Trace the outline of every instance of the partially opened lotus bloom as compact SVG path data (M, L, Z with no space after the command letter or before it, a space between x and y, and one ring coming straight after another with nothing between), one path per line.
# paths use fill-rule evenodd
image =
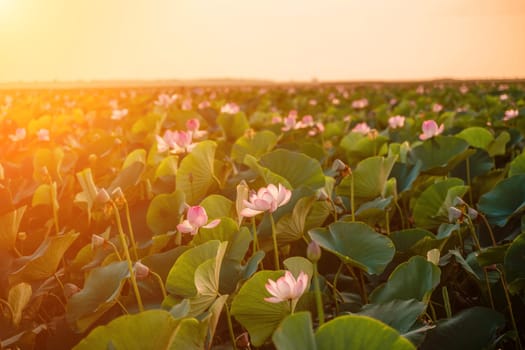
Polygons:
M260 188L256 193L250 193L249 201L245 200L243 202L245 208L241 210L241 215L245 217L252 217L257 215L266 211L273 212L278 208L288 203L291 198L291 191L285 188L282 184L278 184L277 188L273 183L265 187Z
M195 235L200 227L209 228L214 228L220 223L220 219L215 219L208 223L208 216L205 209L201 206L193 206L188 209L187 215L187 219L182 222L182 223L177 225L177 230L183 233L190 233L191 235Z
M440 134L444 131L444 124L441 124L438 128L436 121L432 120L428 120L423 122L422 127L422 134L419 135L420 140L426 140L431 138Z
M265 301L272 303L279 303L285 301L291 301L291 311L293 312L295 305L306 289L308 282L308 275L301 271L296 280L290 271L286 271L284 276L281 277L274 281L269 278L265 286L266 290L273 296L271 297L264 298Z

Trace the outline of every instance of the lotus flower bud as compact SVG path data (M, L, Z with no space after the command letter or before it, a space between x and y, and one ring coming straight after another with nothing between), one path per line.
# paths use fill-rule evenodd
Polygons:
M21 241L22 241L26 240L27 236L27 233L25 232L19 232L17 235L17 239Z
M307 258L311 261L315 263L316 262L321 258L321 249L319 245L316 241L312 240L309 244L307 248Z
M101 247L104 245L105 241L105 239L101 236L93 233L91 241L91 246L93 250L96 248Z
M471 220L475 220L477 218L478 214L478 212L474 209L470 207L468 207L467 214L471 219Z
M344 162L339 159L335 159L332 164L331 168L333 171L337 171L340 172L346 169L347 167L347 166Z
M316 191L316 196L318 200L320 200L324 201L329 199L329 196L325 188L321 188Z
M91 165L92 165L96 162L98 158L96 154L91 153L88 157L88 160Z
M112 197L116 199L116 200L125 198L124 197L124 194L121 188L119 186L112 191Z
M439 264L440 254L440 250L435 248L430 250L427 253L427 261L431 262L435 265L437 266Z
M448 218L450 223L455 223L462 220L463 216L463 212L459 209L455 207L450 207L448 210Z
M134 269L135 275L138 280L142 280L148 277L150 271L149 267L143 264L139 261L138 260L135 264Z
M96 196L95 200L97 203L104 204L110 201L111 197L110 196L104 188L103 188L99 190Z

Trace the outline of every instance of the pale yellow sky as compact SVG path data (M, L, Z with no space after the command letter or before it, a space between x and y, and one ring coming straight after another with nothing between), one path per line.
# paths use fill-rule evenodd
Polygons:
M23 81L126 79L255 78L281 80L309 80L315 77L322 80L383 80L443 78L525 78L525 0L260 0L0 0L0 82Z

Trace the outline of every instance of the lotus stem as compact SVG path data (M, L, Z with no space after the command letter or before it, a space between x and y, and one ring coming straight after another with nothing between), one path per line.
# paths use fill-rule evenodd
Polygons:
M340 314L339 313L338 296L337 298L338 293L337 286L338 280L344 266L344 263L341 262L337 271L334 277L333 286L333 291L335 307L336 311L336 315Z
M275 224L272 213L269 214L270 218L272 232L272 236L274 252L274 260L275 268L276 270L280 270L279 257L278 247L277 240Z
M155 278L159 285L164 299L167 297L167 293L165 288L164 286L164 282L159 274L155 272L150 269L149 271Z
M255 217L252 217L251 219L252 223L253 239L253 246L252 251L253 249L253 254L255 254L255 252L259 250L259 245L258 238L257 229L255 221ZM263 263L262 258L259 264L262 271L264 268Z
M351 214L352 222L355 222L355 208L354 189L354 177L353 173L350 174L351 178L351 196L350 201L351 199Z
M317 262L313 262L313 276L314 290L319 322L319 326L323 326L325 319L324 310L320 288L318 274L318 269Z
M497 245L494 234L490 225L488 221L485 216L482 213L478 212L478 217L479 215L482 219L489 233L492 243L492 244L495 248Z
M399 205L398 201L396 199L395 204L396 208L399 213L401 221L401 228L404 229L406 228L406 224L404 214L400 206Z
M448 290L446 286L443 286L441 290L444 303L445 313L446 311L447 318L451 318L452 317L452 313L449 296L448 294Z
M114 210L117 227L121 243L123 247L126 260L128 265L128 269L130 273L130 278L133 290L137 301L138 307L140 312L144 312L144 309L140 293L138 287L135 274L133 270L133 266L129 251L126 240L123 230L119 212L117 206L114 201L110 200Z
M59 226L58 211L56 206L55 203L57 200L55 190L54 192L52 184L56 184L57 183L53 182L49 185L50 192L51 204L53 216L53 218L56 236L57 235L59 234Z
M226 302L225 307L225 308L227 319L229 334L231 339L232 345L234 350L237 350L236 340L233 328L233 326L230 312L229 307Z
M473 205L472 189L471 182L470 160L470 159L470 156L466 158L466 170L467 184L469 188L468 190L469 200L469 204L472 205Z
M387 235L389 236L390 234L390 224L389 209L385 210L385 219Z
M516 341L519 349L521 350L523 349L521 343L520 338L520 334L518 330L514 315L511 301L506 279L504 272L497 268L497 269L500 274L501 281L509 311L510 316L513 329L516 334Z
M124 195L122 197L125 207L126 218L128 226L128 230L129 232L134 259L137 260L138 258L137 247L131 222L130 213L128 202Z

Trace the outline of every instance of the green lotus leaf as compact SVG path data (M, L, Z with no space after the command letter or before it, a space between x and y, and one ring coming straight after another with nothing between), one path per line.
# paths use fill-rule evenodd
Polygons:
M438 227L441 223L448 222L448 208L452 206L454 198L458 196L461 197L467 192L469 186L464 186L462 180L457 178L449 178L442 181L436 182L425 189L415 202L413 212L413 216L417 227L425 229L433 229Z
M159 235L175 229L177 225L180 221L180 217L183 213L185 209L185 196L183 192L178 190L170 194L160 194L154 197L149 204L146 215L146 221L148 226L154 234Z
M59 205L57 198L57 186L55 181L51 184L41 184L35 191L33 195L32 202L33 207L41 205L47 206L58 209Z
M506 152L506 145L511 139L511 138L510 134L506 131L502 131L496 138L489 146L487 150L487 151L491 157L498 155L504 155Z
M232 214L233 208L233 201L223 196L217 194L213 194L206 197L200 204L205 209L208 216L210 220L223 217L228 217Z
M353 173L343 179L336 189L336 194L351 197L351 175L354 179L354 199L357 204L373 200L383 194L384 192L387 181L397 156L393 156L386 158L377 156L367 158L361 161L352 172Z
M204 198L208 192L214 185L218 184L214 174L214 161L215 151L217 146L215 142L206 140L198 143L192 151L180 163L176 178L176 189L185 192L187 204L194 205Z
M335 254L345 262L357 267L370 274L380 274L392 259L395 253L394 244L389 238L376 232L369 226L363 223L357 222L336 222L329 225L328 228L317 228L313 229L308 232L312 240L316 241L323 248Z
M480 197L478 207L481 212L485 213L489 222L498 226L502 227L506 225L510 218L522 212L525 207L525 186L522 185L525 183L525 174L518 174L499 182L491 191L486 193Z
M0 247L4 247L7 249L12 249L15 245L21 221L27 206L23 206L0 216Z
M64 156L64 152L62 148L58 147L53 149L43 148L38 149L34 152L33 161L33 177L37 182L42 183L48 183L50 178L54 181L60 182L62 178L60 170ZM47 170L42 170L45 168Z
M522 233L514 239L507 251L504 258L504 266L506 278L509 284L509 288L512 293L516 294L525 287L525 233Z
M124 283L129 276L129 270L126 261L120 261L101 267L96 268L91 271L85 281L83 288L77 293L72 296L68 301L66 313L66 318L69 324L77 331L82 332L86 330L109 309L116 304Z
M190 249L181 254L171 269L166 280L166 290L171 294L178 295L184 297L194 297L198 292L195 286L195 272L199 266L207 260L216 257L220 244L218 240L212 240Z
M462 139L466 141L473 147L480 148L486 150L488 150L489 145L494 141L494 136L486 128L480 127L470 127L463 130L459 133L454 136Z
M221 113L217 118L217 123L220 127L227 140L234 141L243 136L246 130L250 128L248 120L243 112L240 112L235 114L231 114Z
M383 303L366 304L357 314L371 317L380 321L390 326L402 334L410 330L416 321L426 310L426 305L418 300L412 299L407 300L393 300Z
M258 159L263 155L267 153L273 149L277 142L277 136L272 132L268 130L265 130L254 133L253 135L244 135L236 140L232 147L231 158L239 163L243 163L245 155L249 154Z
M52 236L45 239L31 256L25 256L18 259L17 262L22 265L22 266L10 274L9 279L11 285L17 284L23 282L29 282L42 280L54 275L62 259L64 254L74 241L79 237L80 233L76 232L70 233L58 236Z
M299 349L310 350L316 350L318 349L312 327L312 321L310 312L303 311L292 314L286 317L272 335L272 340L275 346L279 350Z
M446 243L446 239L436 239L435 235L429 231L422 229L416 228L414 229L408 229L392 232L389 237L391 238L395 245L397 252L404 253L412 252L419 255L426 256L427 252L432 249L437 249L441 250Z
M146 166L146 151L143 149L136 149L128 154L122 166L121 170L113 181L108 188L108 192L111 193L115 189L119 187L124 191L130 187L134 186L139 182L140 178L144 171Z
M406 163L396 162L393 167L391 172L391 176L396 179L397 192L400 193L407 191L411 189L414 182L417 178L419 176L422 163L418 162L414 165Z
M420 347L423 350L434 350L449 349L453 350L476 349L484 349L490 347L492 340L497 336L498 330L505 325L505 318L501 313L485 307L475 306L462 311L448 319L438 321L436 327L428 332L423 343Z
M7 301L11 308L12 312L12 323L17 327L18 327L22 318L22 313L28 304L31 299L32 293L32 288L30 284L25 282L22 282L15 285L9 289L8 297Z
M168 311L160 310L150 310L134 315L124 315L113 320L106 325L97 327L85 338L73 348L76 350L109 349L147 350L168 349L172 350L181 349L191 349L198 350L203 348L207 329L207 321L200 322L192 318L185 318L180 320L174 319Z
M421 161L421 171L437 175L445 175L464 159L474 153L474 150L469 150L469 145L465 140L452 136L438 136L425 141L412 149L412 156L414 164L417 160Z
M520 155L513 159L511 163L510 162L509 175L507 176L511 177L515 175L524 174L525 174L525 152L522 152Z
M387 146L388 138L379 134L374 139L359 133L351 132L341 139L340 146L347 154L349 162L350 163L371 157L384 154L387 152Z
M75 197L74 202L84 207L87 212L88 218L88 222L92 221L91 220L91 210L92 208L98 193L98 189L93 179L92 171L89 167L76 174L77 179L82 189L82 192L77 193Z
M316 342L319 349L342 350L350 349L354 350L381 350L385 349L396 350L415 350L416 348L412 343L402 336L395 330L389 326L377 320L367 316L355 315L346 315L334 319L319 327L315 335Z
M387 282L379 286L371 293L370 297L371 303L385 303L394 300L406 300L415 299L427 303L433 290L440 283L441 269L421 256L414 256L406 262L399 264L389 277Z
M252 342L254 346L260 346L270 337L281 322L290 312L290 306L287 302L275 303L266 302L263 298L271 297L270 293L266 290L265 285L269 279L276 281L279 277L283 276L284 271L259 271L243 284L237 295L233 299L231 307L231 313L240 324L248 330Z
M283 149L278 149L264 155L260 159L259 164L263 167L268 169L272 172L284 178L288 181L292 188L296 188L300 186L308 187L313 189L317 189L323 187L325 183L325 177L320 164L318 161L304 154Z

